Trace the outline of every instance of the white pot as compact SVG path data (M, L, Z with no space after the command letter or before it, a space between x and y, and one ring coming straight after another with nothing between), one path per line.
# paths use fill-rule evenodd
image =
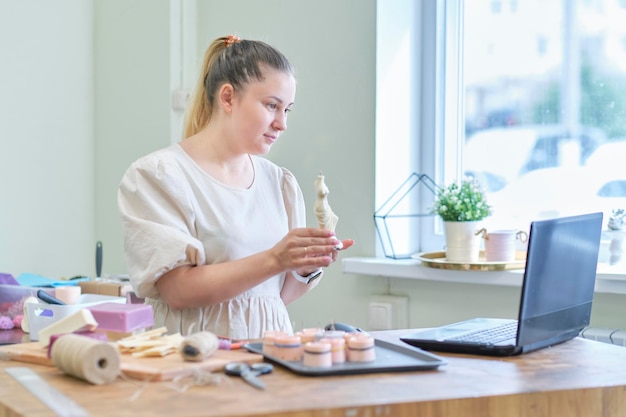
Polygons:
M470 221L462 222L444 221L446 242L446 259L451 262L475 262L479 260L481 240L481 233L480 221Z

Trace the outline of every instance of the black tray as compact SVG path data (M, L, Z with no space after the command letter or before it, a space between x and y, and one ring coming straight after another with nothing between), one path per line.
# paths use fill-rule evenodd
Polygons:
M271 355L263 354L262 349L262 343L250 343L243 346L248 350L263 355L265 359L285 367L298 374L310 376L333 375L341 375L373 373L426 370L432 370L446 363L441 357L417 348L408 345L405 347L375 338L375 349L376 359L372 362L346 362L342 364L334 364L330 367L313 367L303 365L302 361L287 361L279 359Z

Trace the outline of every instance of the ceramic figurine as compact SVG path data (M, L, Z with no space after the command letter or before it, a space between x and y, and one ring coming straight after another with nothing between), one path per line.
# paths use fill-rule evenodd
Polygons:
M328 202L328 198L329 190L324 181L324 177L320 172L315 182L315 186L317 193L317 197L314 210L318 220L319 227L334 231L338 220L338 218L332 210Z

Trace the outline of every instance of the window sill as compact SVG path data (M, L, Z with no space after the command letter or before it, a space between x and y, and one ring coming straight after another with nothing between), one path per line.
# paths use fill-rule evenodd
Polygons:
M389 277L394 278L478 284L482 285L521 286L523 275L523 269L506 271L455 271L439 269L422 266L418 260L408 259L398 259L366 257L351 257L343 259L342 264L343 272L351 274ZM598 269L595 292L600 293L626 294L626 269L623 265L619 266L611 266L607 264L599 264Z

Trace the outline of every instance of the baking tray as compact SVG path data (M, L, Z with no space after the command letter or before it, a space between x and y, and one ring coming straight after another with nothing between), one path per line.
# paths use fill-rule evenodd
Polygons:
M386 341L375 339L375 347L376 359L372 362L346 362L342 364L335 364L331 367L326 368L306 366L301 361L287 361L279 359L271 355L263 354L262 349L262 343L250 343L243 346L251 352L262 354L265 359L285 367L294 372L301 375L311 376L342 375L391 372L432 370L446 363L442 358L436 355L408 345L405 347Z
M431 252L412 255L412 258L420 261L423 266L440 269L470 271L501 271L519 269L525 268L526 256L526 251L517 251L515 260L507 262L489 262L485 260L484 251L480 252L478 261L474 262L454 262L446 260L446 251L440 251L438 252Z

